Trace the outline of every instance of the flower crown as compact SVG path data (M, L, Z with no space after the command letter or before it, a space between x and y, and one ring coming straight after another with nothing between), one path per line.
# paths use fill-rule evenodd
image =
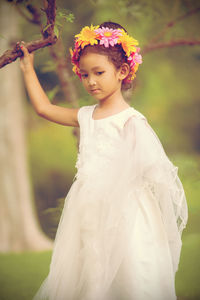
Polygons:
M90 45L104 45L106 49L110 46L114 46L120 44L125 53L127 58L127 62L130 66L130 70L129 75L122 81L125 83L130 83L136 76L135 74L138 69L138 65L142 63L142 56L139 54L140 48L135 46L138 45L138 41L133 38L127 34L124 30L120 28L116 29L113 29L106 27L99 28L99 25L95 26L91 25L90 27L88 26L84 27L79 34L75 35L76 39L75 40L75 45L74 50L70 49L71 59L73 66L73 70L79 77L81 80L81 75L79 65L80 52L85 46Z

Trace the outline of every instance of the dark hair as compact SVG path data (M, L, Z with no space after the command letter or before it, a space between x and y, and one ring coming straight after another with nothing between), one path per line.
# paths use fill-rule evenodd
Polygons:
M113 63L117 70L118 69L119 69L123 63L128 63L126 54L121 45L117 44L111 47L106 48L104 45L100 45L98 44L93 46L89 45L84 47L85 48L80 51L80 56L87 53L99 53L107 56L109 60ZM116 29L120 28L127 32L120 24L112 22L105 22L99 25L100 28L105 27L112 29ZM131 88L132 86L132 84L130 83L126 83L122 81L122 90L126 90Z

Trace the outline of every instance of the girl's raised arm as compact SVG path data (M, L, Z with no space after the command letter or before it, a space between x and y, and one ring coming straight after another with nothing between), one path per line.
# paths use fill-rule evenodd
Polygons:
M70 126L79 127L78 118L77 120L77 115L79 108L75 109L76 108L67 108L61 107L51 104L48 98L40 84L34 69L33 63L34 57L33 53L29 53L27 48L21 43L21 49L24 55L24 56L20 58L20 67L23 72L24 78L25 83L28 94L32 104L37 114L42 117L50 121L61 124L66 126Z

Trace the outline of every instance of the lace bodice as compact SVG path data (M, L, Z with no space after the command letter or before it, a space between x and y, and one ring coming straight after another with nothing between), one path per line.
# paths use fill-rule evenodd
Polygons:
M80 138L79 149L77 157L76 165L77 171L75 178L81 180L87 179L99 176L103 176L103 172L108 172L110 167L112 169L112 164L117 156L120 148L121 138L121 134L124 125L127 120L130 116L134 115L139 118L145 118L142 114L137 111L132 107L130 107L116 114L114 114L105 118L95 120L93 117L93 112L97 104L93 105L81 107L78 112L78 120L80 127Z

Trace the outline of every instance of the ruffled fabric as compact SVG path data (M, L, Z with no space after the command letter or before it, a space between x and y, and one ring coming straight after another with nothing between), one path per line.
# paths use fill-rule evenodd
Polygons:
M177 174L177 168L169 160L158 138L144 116L135 110L128 110L102 122L93 122L92 117L92 107L88 106L79 109L79 117L81 137L76 165L78 169L75 179L67 196L55 239L49 274L38 291L33 300L148 300L175 300L176 296L174 282L175 274L178 268L181 248L181 234L186 225L188 216L187 205L183 188Z
M161 214L167 235L172 257L174 273L178 270L178 265L180 257L180 253L182 244L181 239L182 231L186 226L188 218L188 208L183 186L178 176L178 167L174 166L167 156L159 139L156 134L146 120L144 121L131 117L127 122L124 132L126 137L127 145L131 142L131 136L133 131L134 133L135 147L133 152L136 158L134 164L137 168L137 176L139 173L146 187L151 193L154 199L159 205Z

